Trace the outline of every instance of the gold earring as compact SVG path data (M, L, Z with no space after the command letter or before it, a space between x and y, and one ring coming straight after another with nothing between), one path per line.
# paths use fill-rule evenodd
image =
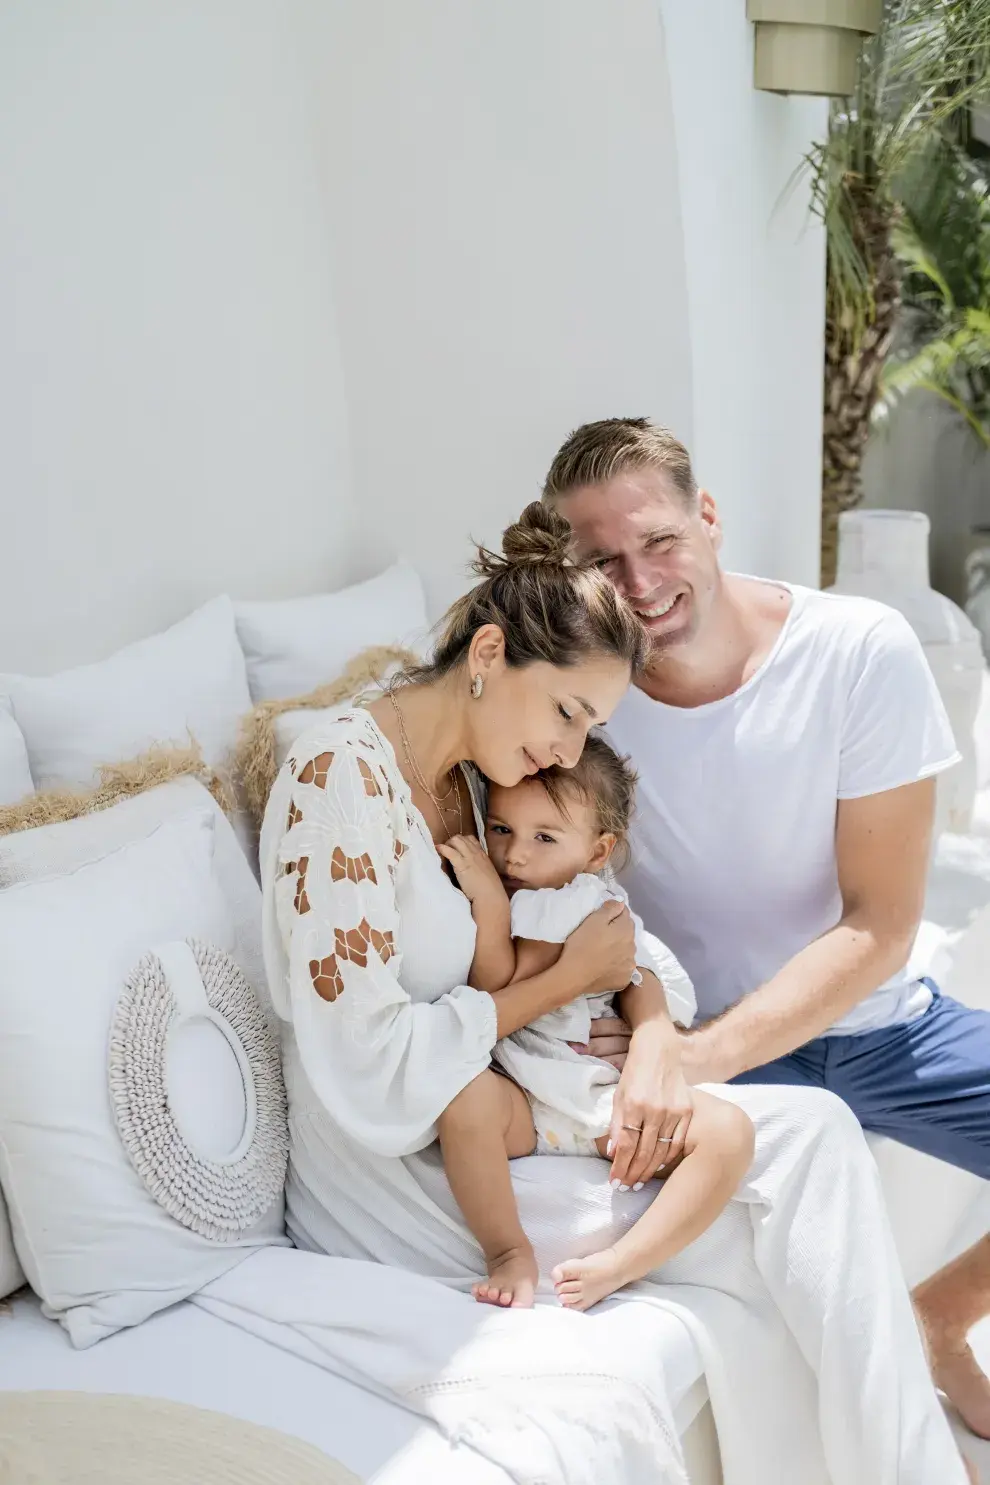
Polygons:
M480 673L474 676L471 686L471 694L474 699L479 699L483 690L484 682Z

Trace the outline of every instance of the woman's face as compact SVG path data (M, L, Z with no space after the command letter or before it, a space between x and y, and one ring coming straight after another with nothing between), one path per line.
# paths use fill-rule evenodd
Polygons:
M571 667L557 667L541 661L513 669L505 664L503 635L495 626L488 626L476 634L469 658L468 684L480 673L483 683L482 693L468 708L471 748L470 756L490 781L508 788L549 765L573 767L580 757L589 728L607 721L630 683L630 668L615 656L593 655ZM487 643L479 644L479 636L487 636Z

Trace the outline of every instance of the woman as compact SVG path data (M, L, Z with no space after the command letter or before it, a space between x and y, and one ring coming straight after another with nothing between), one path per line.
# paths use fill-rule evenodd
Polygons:
M627 912L609 903L572 934L556 967L490 996L466 986L475 938L470 906L449 877L436 847L454 834L479 833L479 773L507 787L548 764L574 766L590 726L607 719L643 658L641 629L605 578L567 558L569 528L559 516L535 504L504 535L502 557L480 553L480 583L449 611L433 660L367 706L352 706L299 738L272 792L262 836L266 963L275 1006L283 1020L291 1135L287 1222L298 1247L408 1269L466 1289L484 1272L481 1255L449 1194L435 1145L436 1120L455 1096L487 1067L495 1041L581 994L626 988L622 1007L635 1032L615 1101L629 1140L617 1153L615 1170L638 1177L656 1172L685 1096L658 982L632 987L633 931ZM961 1485L967 1477L937 1403L880 1202L875 1174L856 1122L839 1101L814 1091L739 1087L718 1090L748 1112L758 1131L755 1163L738 1197L707 1233L663 1270L663 1281L638 1285L635 1298L675 1310L692 1329L704 1359L728 1484L797 1479L804 1485ZM524 1225L533 1235L542 1274L573 1251L574 1224L598 1203L608 1173L576 1159L520 1162L515 1183ZM621 1197L607 1221L629 1224L645 1192Z

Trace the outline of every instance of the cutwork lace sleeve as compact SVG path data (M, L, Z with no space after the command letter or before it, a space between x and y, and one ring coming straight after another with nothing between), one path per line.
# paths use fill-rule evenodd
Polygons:
M275 907L288 965L290 1014L304 1070L321 1103L340 1127L360 1144L382 1155L401 1156L423 1148L435 1138L435 1120L459 1091L488 1066L497 1028L492 997L464 985L428 1003L412 1001L402 986L402 925L396 902L395 877L409 842L405 814L376 750L346 736L331 747L322 742L298 753L285 765L293 780L280 793L289 806L276 862Z

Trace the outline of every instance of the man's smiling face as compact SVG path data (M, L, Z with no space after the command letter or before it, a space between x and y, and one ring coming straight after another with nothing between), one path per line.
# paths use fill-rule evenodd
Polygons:
M633 608L658 651L692 640L699 632L719 590L721 576L716 555L722 536L713 500L704 490L690 500L673 487L662 471L653 468L631 468L600 484L578 487L559 497L556 504L572 527L578 552L601 567Z

